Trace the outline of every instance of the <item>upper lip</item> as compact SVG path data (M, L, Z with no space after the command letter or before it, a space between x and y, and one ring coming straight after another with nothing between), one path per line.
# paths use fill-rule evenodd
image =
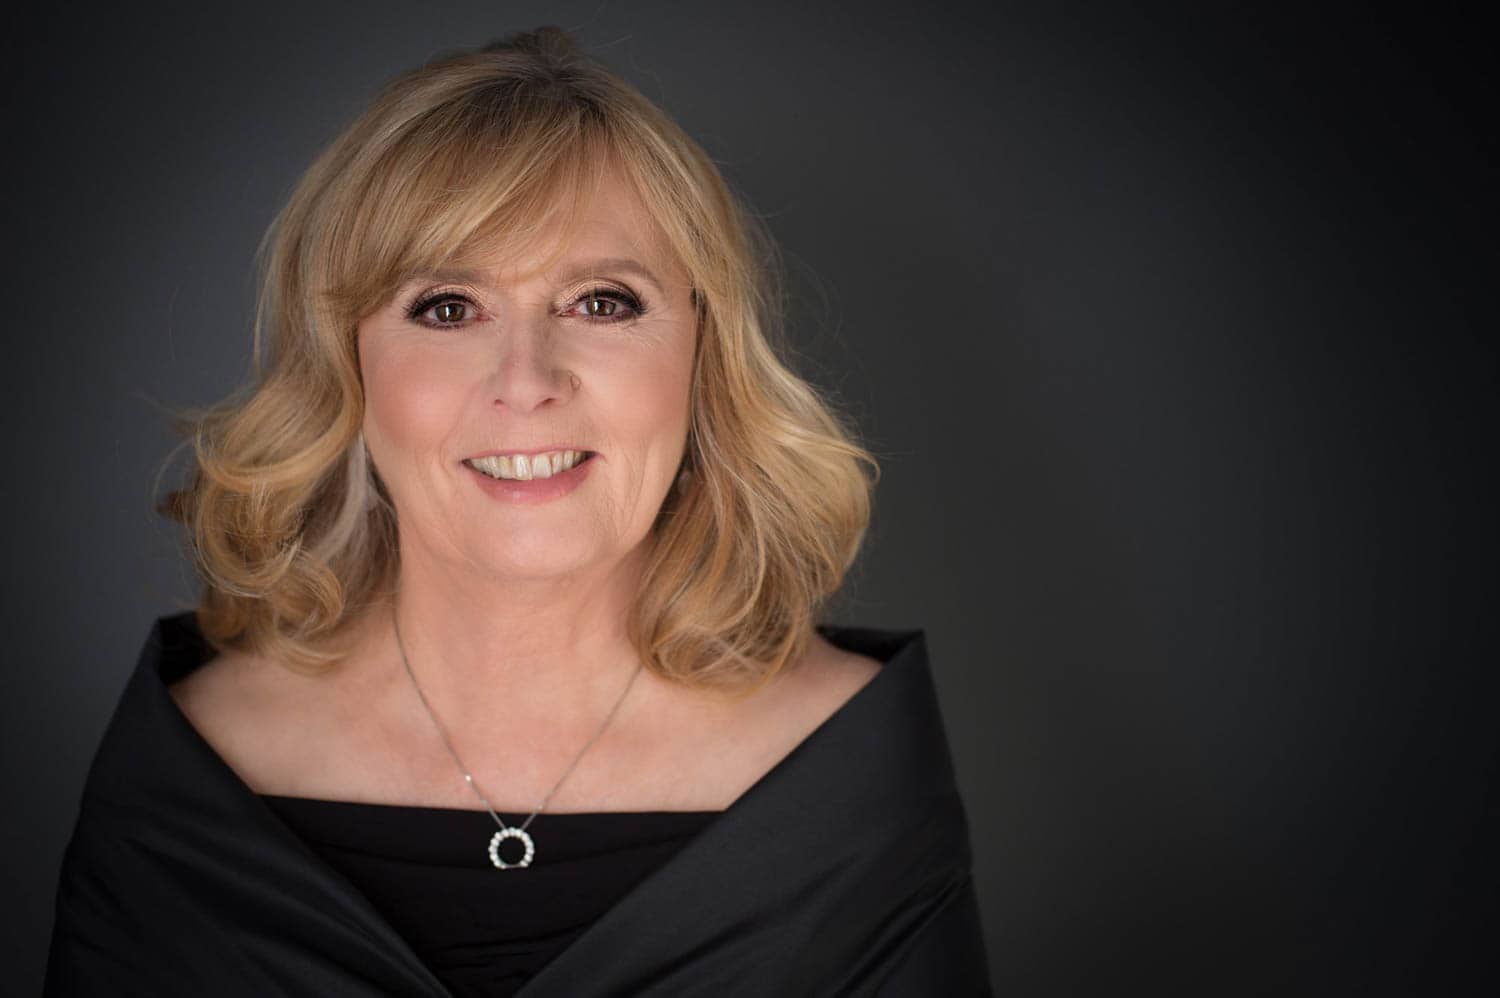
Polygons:
M471 455L464 460L468 460L497 456L513 457L519 455L524 455L529 457L540 454L572 450L586 455L595 453L588 449L574 444L556 444L530 449L493 449Z

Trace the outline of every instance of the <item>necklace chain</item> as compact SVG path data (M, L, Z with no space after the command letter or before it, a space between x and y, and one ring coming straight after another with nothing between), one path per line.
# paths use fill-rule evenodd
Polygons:
M484 805L488 812L503 832L509 829L480 790L468 769L463 763L417 681L407 655L394 609L393 618L398 649L404 667L423 706L445 747L469 786ZM642 668L643 663L638 663L624 689L598 728L575 757L567 769L533 811L517 829L523 832L544 808L611 722L626 698Z

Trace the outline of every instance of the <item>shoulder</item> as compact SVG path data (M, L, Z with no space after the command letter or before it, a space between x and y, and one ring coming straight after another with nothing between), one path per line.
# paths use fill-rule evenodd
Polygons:
M819 728L881 672L882 664L873 658L841 648L814 632L800 656L784 668L755 700L758 706L749 716L760 730L763 744L768 746L767 758L779 759Z
M244 728L239 719L254 716L258 706L264 706L266 692L256 678L263 670L253 657L243 652L229 651L220 654L167 686L167 692L193 727L223 755L224 743L235 739Z
M868 656L839 647L814 630L802 657L791 670L793 685L799 687L798 692L817 711L832 714L877 675L882 670L882 663Z
M323 726L316 722L323 703L318 679L296 673L268 659L246 652L232 650L223 652L166 687L167 691L189 723L246 784L257 790L281 787L284 774L299 769L298 758L305 760L311 734Z

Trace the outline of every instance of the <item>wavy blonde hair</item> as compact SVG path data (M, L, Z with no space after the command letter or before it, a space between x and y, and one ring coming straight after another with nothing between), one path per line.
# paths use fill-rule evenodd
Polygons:
M357 322L387 301L406 277L485 248L530 237L559 204L576 206L604 158L621 164L692 280L699 323L683 489L673 490L654 523L629 634L647 667L679 683L728 691L752 691L803 651L822 605L841 585L867 529L878 465L842 418L781 360L781 299L775 248L759 222L742 207L706 153L639 92L584 55L562 30L546 27L481 49L436 60L392 81L365 112L315 160L266 235L255 337L255 380L246 393L184 419L195 462L189 485L164 499L163 512L184 524L204 587L197 617L212 644L266 655L300 672L315 672L346 654L354 623L392 594L399 557L395 512L369 461L360 432L364 403L355 344Z

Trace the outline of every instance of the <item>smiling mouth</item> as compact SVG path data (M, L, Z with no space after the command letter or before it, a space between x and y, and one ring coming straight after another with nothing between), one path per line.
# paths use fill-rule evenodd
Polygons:
M573 468L595 455L593 451L565 450L532 455L495 455L463 460L465 465L490 477L503 480L524 481L549 478Z

